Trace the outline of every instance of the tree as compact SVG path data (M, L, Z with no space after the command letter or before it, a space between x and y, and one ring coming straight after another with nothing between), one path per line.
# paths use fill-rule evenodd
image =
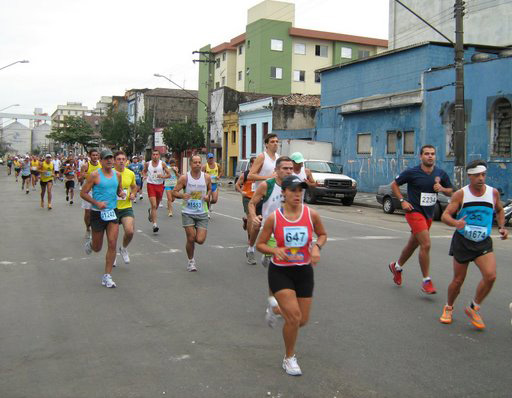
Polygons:
M129 123L127 112L114 112L110 109L106 117L103 121L100 129L103 140L108 144L123 149L129 156L140 152L146 147L148 138L153 131L150 114L146 114L144 118L135 122L135 124Z
M173 152L180 153L186 150L198 149L204 147L205 141L203 130L197 123L187 122L178 122L171 124L163 130L163 138L165 143Z
M65 116L63 121L59 122L57 125L47 137L48 138L67 145L71 145L80 144L86 149L91 146L96 145L95 138L93 134L93 129L83 118L76 116Z

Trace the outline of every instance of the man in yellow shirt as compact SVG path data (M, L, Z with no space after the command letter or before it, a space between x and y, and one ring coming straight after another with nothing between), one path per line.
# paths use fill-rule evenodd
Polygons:
M103 167L99 161L100 155L98 149L91 149L89 153L90 161L89 160L83 163L80 171L80 175L79 180L81 186L91 173ZM84 200L82 200L82 204L81 206L84 211L84 221L86 228L86 233L85 235L86 239L91 239L91 226L90 222L91 210L92 204Z
M48 196L48 210L52 210L52 191L54 175L54 166L51 154L46 154L44 162L40 163L40 167L39 171L41 176L40 180L41 192L41 207L44 208L44 198L47 190Z
M123 242L119 250L125 264L129 264L130 260L129 254L127 248L133 237L134 233L134 214L132 206L132 201L136 198L137 188L134 173L126 167L127 156L123 151L119 151L114 154L115 166L116 171L121 174L122 184L122 189L126 194L125 199L118 198L116 212L119 223L123 225L124 233ZM116 265L115 260L113 265Z

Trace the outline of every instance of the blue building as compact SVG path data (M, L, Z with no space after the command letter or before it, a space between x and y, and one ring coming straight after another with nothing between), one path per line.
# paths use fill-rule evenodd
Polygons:
M454 160L453 145L453 131L455 90L454 49L449 44L428 42L387 52L362 60L320 70L322 83L321 107L316 116L316 128L312 140L333 142L333 160L343 165L346 173L357 180L361 191L375 192L379 185L388 183L404 169L418 163L419 151L422 145L431 144L437 148L437 165L444 169L453 177ZM512 197L512 184L509 176L512 169L511 139L512 97L512 51L499 47L466 45L465 56L466 159L484 158L489 164L488 183L503 190L506 197Z
M239 105L239 149L240 159L247 159L260 153L264 150L264 138L272 129L272 114L273 98L269 97L249 102L243 103Z

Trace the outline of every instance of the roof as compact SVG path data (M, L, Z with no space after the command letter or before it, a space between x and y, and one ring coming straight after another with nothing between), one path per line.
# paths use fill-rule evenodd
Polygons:
M145 96L160 97L173 97L182 98L193 99L192 94L196 96L198 95L198 90L189 90L185 91L180 89L156 88L154 89L151 89L145 92Z
M447 42L427 41L391 50L385 51L381 53L361 59L356 60L327 67L316 70L316 72L322 72L334 69L338 69L343 67L357 63L364 62L385 56L401 52L428 45L436 45L445 47L449 47L453 48L452 44ZM465 43L463 48L474 47L479 51L483 49L493 52L509 48L510 47L503 47L487 45Z
M278 103L284 105L303 106L307 106L320 107L320 95L316 95L294 94L290 94L292 95L285 96L278 99Z
M289 31L290 36L302 37L306 38L319 39L333 41L348 42L365 45L371 46L388 47L388 42L387 40L372 38L349 35L344 34L320 31L297 28L291 27Z
M230 42L225 42L212 48L211 52L215 54L223 52L229 50L234 51L238 48L236 47L245 41L245 33L243 33L230 40Z

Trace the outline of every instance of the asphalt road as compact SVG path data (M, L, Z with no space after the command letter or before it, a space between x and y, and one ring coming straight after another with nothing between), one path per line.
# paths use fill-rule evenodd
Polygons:
M84 232L79 198L72 208L65 203L62 182L55 187L54 210L41 209L36 191L26 196L1 167L0 172L0 398L29 397L263 397L510 397L512 334L508 305L512 298L511 241L494 240L499 272L494 289L481 309L488 328L480 333L470 325L463 311L480 277L473 264L455 308L455 323L443 326L438 321L452 274L451 259L447 254L452 230L438 222L433 224L432 276L439 293L428 297L419 292L421 277L416 257L405 266L403 287L394 286L386 264L397 257L409 233L403 215L385 215L378 209L354 206L318 205L330 239L315 270L316 288L310 323L300 331L296 352L304 376L288 377L281 368L283 349L280 328L270 329L263 320L267 291L266 273L261 265L251 266L245 263L245 238L241 226L241 199L233 192L221 192L219 205L215 206L206 244L196 250L198 273L187 273L181 217L167 218L163 209L159 212L161 232L154 236L146 218L147 198L135 204L137 234L129 248L132 262L126 266L118 255L118 266L112 274L119 288L109 290L100 285L105 252L87 257L82 248Z

